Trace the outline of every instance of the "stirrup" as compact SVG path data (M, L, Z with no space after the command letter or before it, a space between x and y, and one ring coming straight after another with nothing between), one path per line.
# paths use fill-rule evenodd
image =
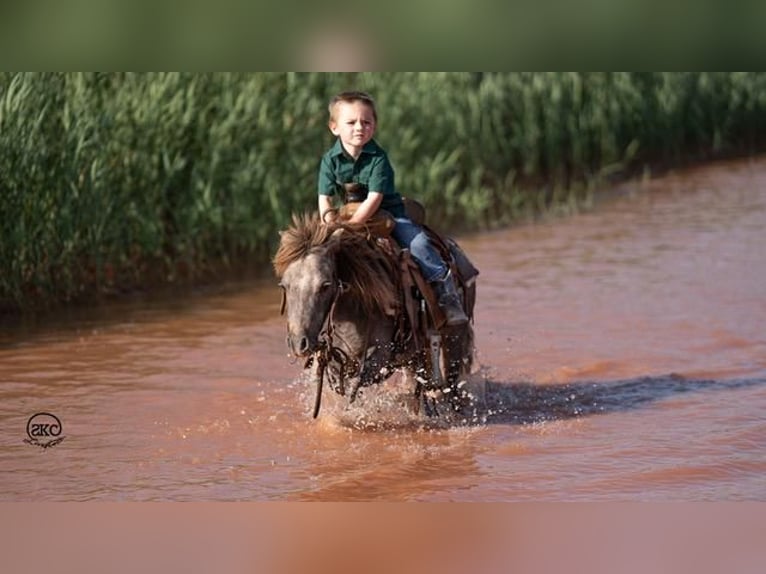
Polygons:
M468 324L469 319L462 308L458 301L453 299L445 304L440 301L440 306L441 306L445 316L447 326L456 326Z

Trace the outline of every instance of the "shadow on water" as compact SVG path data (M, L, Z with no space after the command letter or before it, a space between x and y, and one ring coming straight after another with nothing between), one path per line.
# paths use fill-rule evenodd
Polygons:
M650 376L611 382L582 382L552 385L486 381L486 416L482 417L484 424L529 424L640 409L650 404L687 393L694 393L737 390L766 384L766 379L735 379L723 381L685 378L675 374L659 376Z
M451 413L446 403L436 405L436 416L425 415L422 411L415 413L405 406L411 395L392 392L376 387L363 389L358 402L351 406L343 398L326 392L323 407L325 416L339 425L361 431L444 430L455 427L491 425L525 425L637 410L658 402L689 393L706 393L750 388L766 384L766 378L756 378L721 380L688 378L675 374L642 377L604 382L585 381L561 384L522 383L491 381L481 373L473 382L467 391L472 403L459 414ZM309 398L313 398L313 389L303 395L305 410L309 410Z

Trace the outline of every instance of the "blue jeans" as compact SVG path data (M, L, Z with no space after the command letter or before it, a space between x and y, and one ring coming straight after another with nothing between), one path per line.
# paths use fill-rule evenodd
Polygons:
M423 228L406 218L395 218L395 226L392 232L394 238L401 247L409 249L412 257L418 264L426 281L431 282L443 279L448 272L448 268L438 252L429 239Z

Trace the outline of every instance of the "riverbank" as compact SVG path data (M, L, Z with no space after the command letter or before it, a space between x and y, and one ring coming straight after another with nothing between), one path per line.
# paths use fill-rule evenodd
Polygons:
M333 92L350 87L365 88L377 97L380 116L378 137L395 163L399 190L426 203L432 225L451 233L501 227L551 212L572 212L588 205L594 189L604 182L687 161L755 153L766 144L766 75L758 73L432 73L74 74L0 74L0 314L27 312L171 286L211 283L238 274L267 274L277 234L293 213L313 208L317 159L332 140L327 128L325 103Z

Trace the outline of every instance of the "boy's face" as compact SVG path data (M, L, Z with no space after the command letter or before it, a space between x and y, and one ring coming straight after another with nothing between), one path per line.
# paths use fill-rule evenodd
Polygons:
M376 124L372 108L367 104L361 101L354 102L338 102L335 106L333 116L330 120L329 127L332 133L341 140L344 147L352 156L357 157L364 145L371 140L375 132Z

